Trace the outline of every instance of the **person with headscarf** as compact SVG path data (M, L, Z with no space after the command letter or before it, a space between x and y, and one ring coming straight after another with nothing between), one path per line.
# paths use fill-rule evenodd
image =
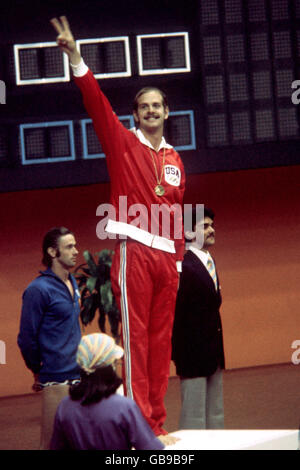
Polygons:
M117 345L112 337L102 333L94 333L82 337L77 350L77 362L81 370L81 381L70 388L69 395L62 400L57 409L50 449L55 450L129 450L133 448L139 450L162 450L164 446L154 433L142 415L139 408L133 400L117 392L122 382L116 371L116 363L123 355L123 349Z

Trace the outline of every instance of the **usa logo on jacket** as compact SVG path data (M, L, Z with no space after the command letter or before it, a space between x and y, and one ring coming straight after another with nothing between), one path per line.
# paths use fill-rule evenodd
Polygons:
M180 185L181 177L181 172L179 168L173 165L165 165L165 181L169 184L173 186L178 186Z

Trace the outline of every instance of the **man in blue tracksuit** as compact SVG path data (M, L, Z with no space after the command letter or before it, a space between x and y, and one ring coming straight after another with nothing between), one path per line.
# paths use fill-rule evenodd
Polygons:
M79 319L80 306L79 301L80 296L75 279L70 273L76 262L77 251L75 238L72 232L62 226L51 230L45 235L43 243L43 264L48 268L26 287L23 298L18 344L27 367L33 372L34 378L33 390L42 390L43 395L42 404L41 449L48 449L52 432L54 416L58 402L68 393L68 385L80 378L80 371L76 361L77 348L81 338Z

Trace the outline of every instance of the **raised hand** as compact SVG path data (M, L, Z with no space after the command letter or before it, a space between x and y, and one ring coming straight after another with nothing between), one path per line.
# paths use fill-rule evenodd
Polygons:
M56 41L58 45L62 51L68 54L70 61L73 65L77 65L80 62L81 58L79 51L77 50L75 41L73 36L67 19L64 15L58 18L60 19L54 18L50 20L50 21L54 28L58 34Z

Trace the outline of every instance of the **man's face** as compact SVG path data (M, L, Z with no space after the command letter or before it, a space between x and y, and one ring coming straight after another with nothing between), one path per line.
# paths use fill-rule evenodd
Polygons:
M213 245L215 244L215 236L214 221L209 217L205 217L204 220L200 221L196 224L195 231L195 236L199 235L198 239L201 239L200 234L203 235L203 247L204 249L208 249Z
M76 241L73 235L68 234L60 237L58 241L58 249L56 257L57 260L61 265L64 269L68 269L72 268L76 265L76 261L78 253L76 246Z
M168 117L168 108L163 106L163 99L161 95L158 91L153 90L145 93L141 95L138 99L138 106L137 111L134 111L133 114L136 122L138 123L141 130L145 130L147 132L152 132L163 128L164 122Z

